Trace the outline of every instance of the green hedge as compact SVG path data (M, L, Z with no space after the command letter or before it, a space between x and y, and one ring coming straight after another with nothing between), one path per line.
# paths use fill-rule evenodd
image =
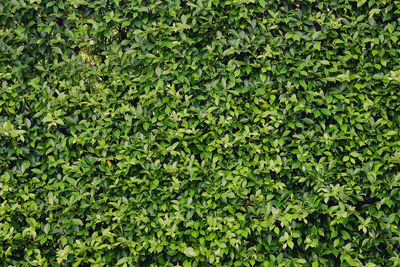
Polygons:
M279 266L392 266L400 263L399 228L400 190L400 27L400 1L384 0L233 0L229 1L81 0L2 0L0 5L0 262L6 266L133 266L155 265L160 266L252 265Z

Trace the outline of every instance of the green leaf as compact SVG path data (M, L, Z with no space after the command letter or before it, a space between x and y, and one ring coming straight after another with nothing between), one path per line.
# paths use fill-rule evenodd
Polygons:
M301 36L297 34L293 34L292 37L295 41L300 41L301 37Z
M352 259L349 255L344 255L344 258L349 265L350 263L350 266L359 266L360 264L356 261Z
M157 67L155 71L155 72L158 77L160 76L162 72L161 68Z
M83 224L83 222L79 219L72 219L73 224L82 226Z
M32 169L31 171L36 174L41 174L44 172L39 169L35 168L36 169Z
M58 54L63 54L62 50L58 47L53 47L53 51Z
M262 73L260 73L260 78L262 82L265 82L266 80L266 76L267 78L266 74Z
M21 172L23 173L29 168L31 164L30 161L26 160L21 164Z
M44 226L43 230L46 235L49 233L50 228L50 224L48 223Z
M197 255L194 249L190 247L188 247L184 250L184 254L189 257L196 257Z

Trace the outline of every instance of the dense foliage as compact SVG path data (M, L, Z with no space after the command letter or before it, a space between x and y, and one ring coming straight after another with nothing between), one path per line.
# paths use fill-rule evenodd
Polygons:
M92 0L47 1L41 0L1 0L0 8L0 262L6 266L110 266L119 265L200 266L204 265L329 266L386 266L399 264L400 154L400 51L399 38L400 0L309 0L297 1L253 0L209 1Z

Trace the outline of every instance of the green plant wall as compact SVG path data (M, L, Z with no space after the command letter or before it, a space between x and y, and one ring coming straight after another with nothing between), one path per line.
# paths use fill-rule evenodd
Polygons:
M148 1L98 0L0 0L0 262L5 266L359 266L395 266L399 264L400 154L400 1L382 0L273 0L192 0Z

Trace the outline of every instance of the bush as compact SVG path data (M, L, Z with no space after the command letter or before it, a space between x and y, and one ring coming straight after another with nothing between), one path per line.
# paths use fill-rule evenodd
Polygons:
M384 266L399 264L400 154L400 56L399 35L400 1L379 0L293 1L254 0L162 1L121 0L71 1L11 0L0 2L0 200L0 261L5 265L76 266L153 265L164 266L240 265L291 266Z

